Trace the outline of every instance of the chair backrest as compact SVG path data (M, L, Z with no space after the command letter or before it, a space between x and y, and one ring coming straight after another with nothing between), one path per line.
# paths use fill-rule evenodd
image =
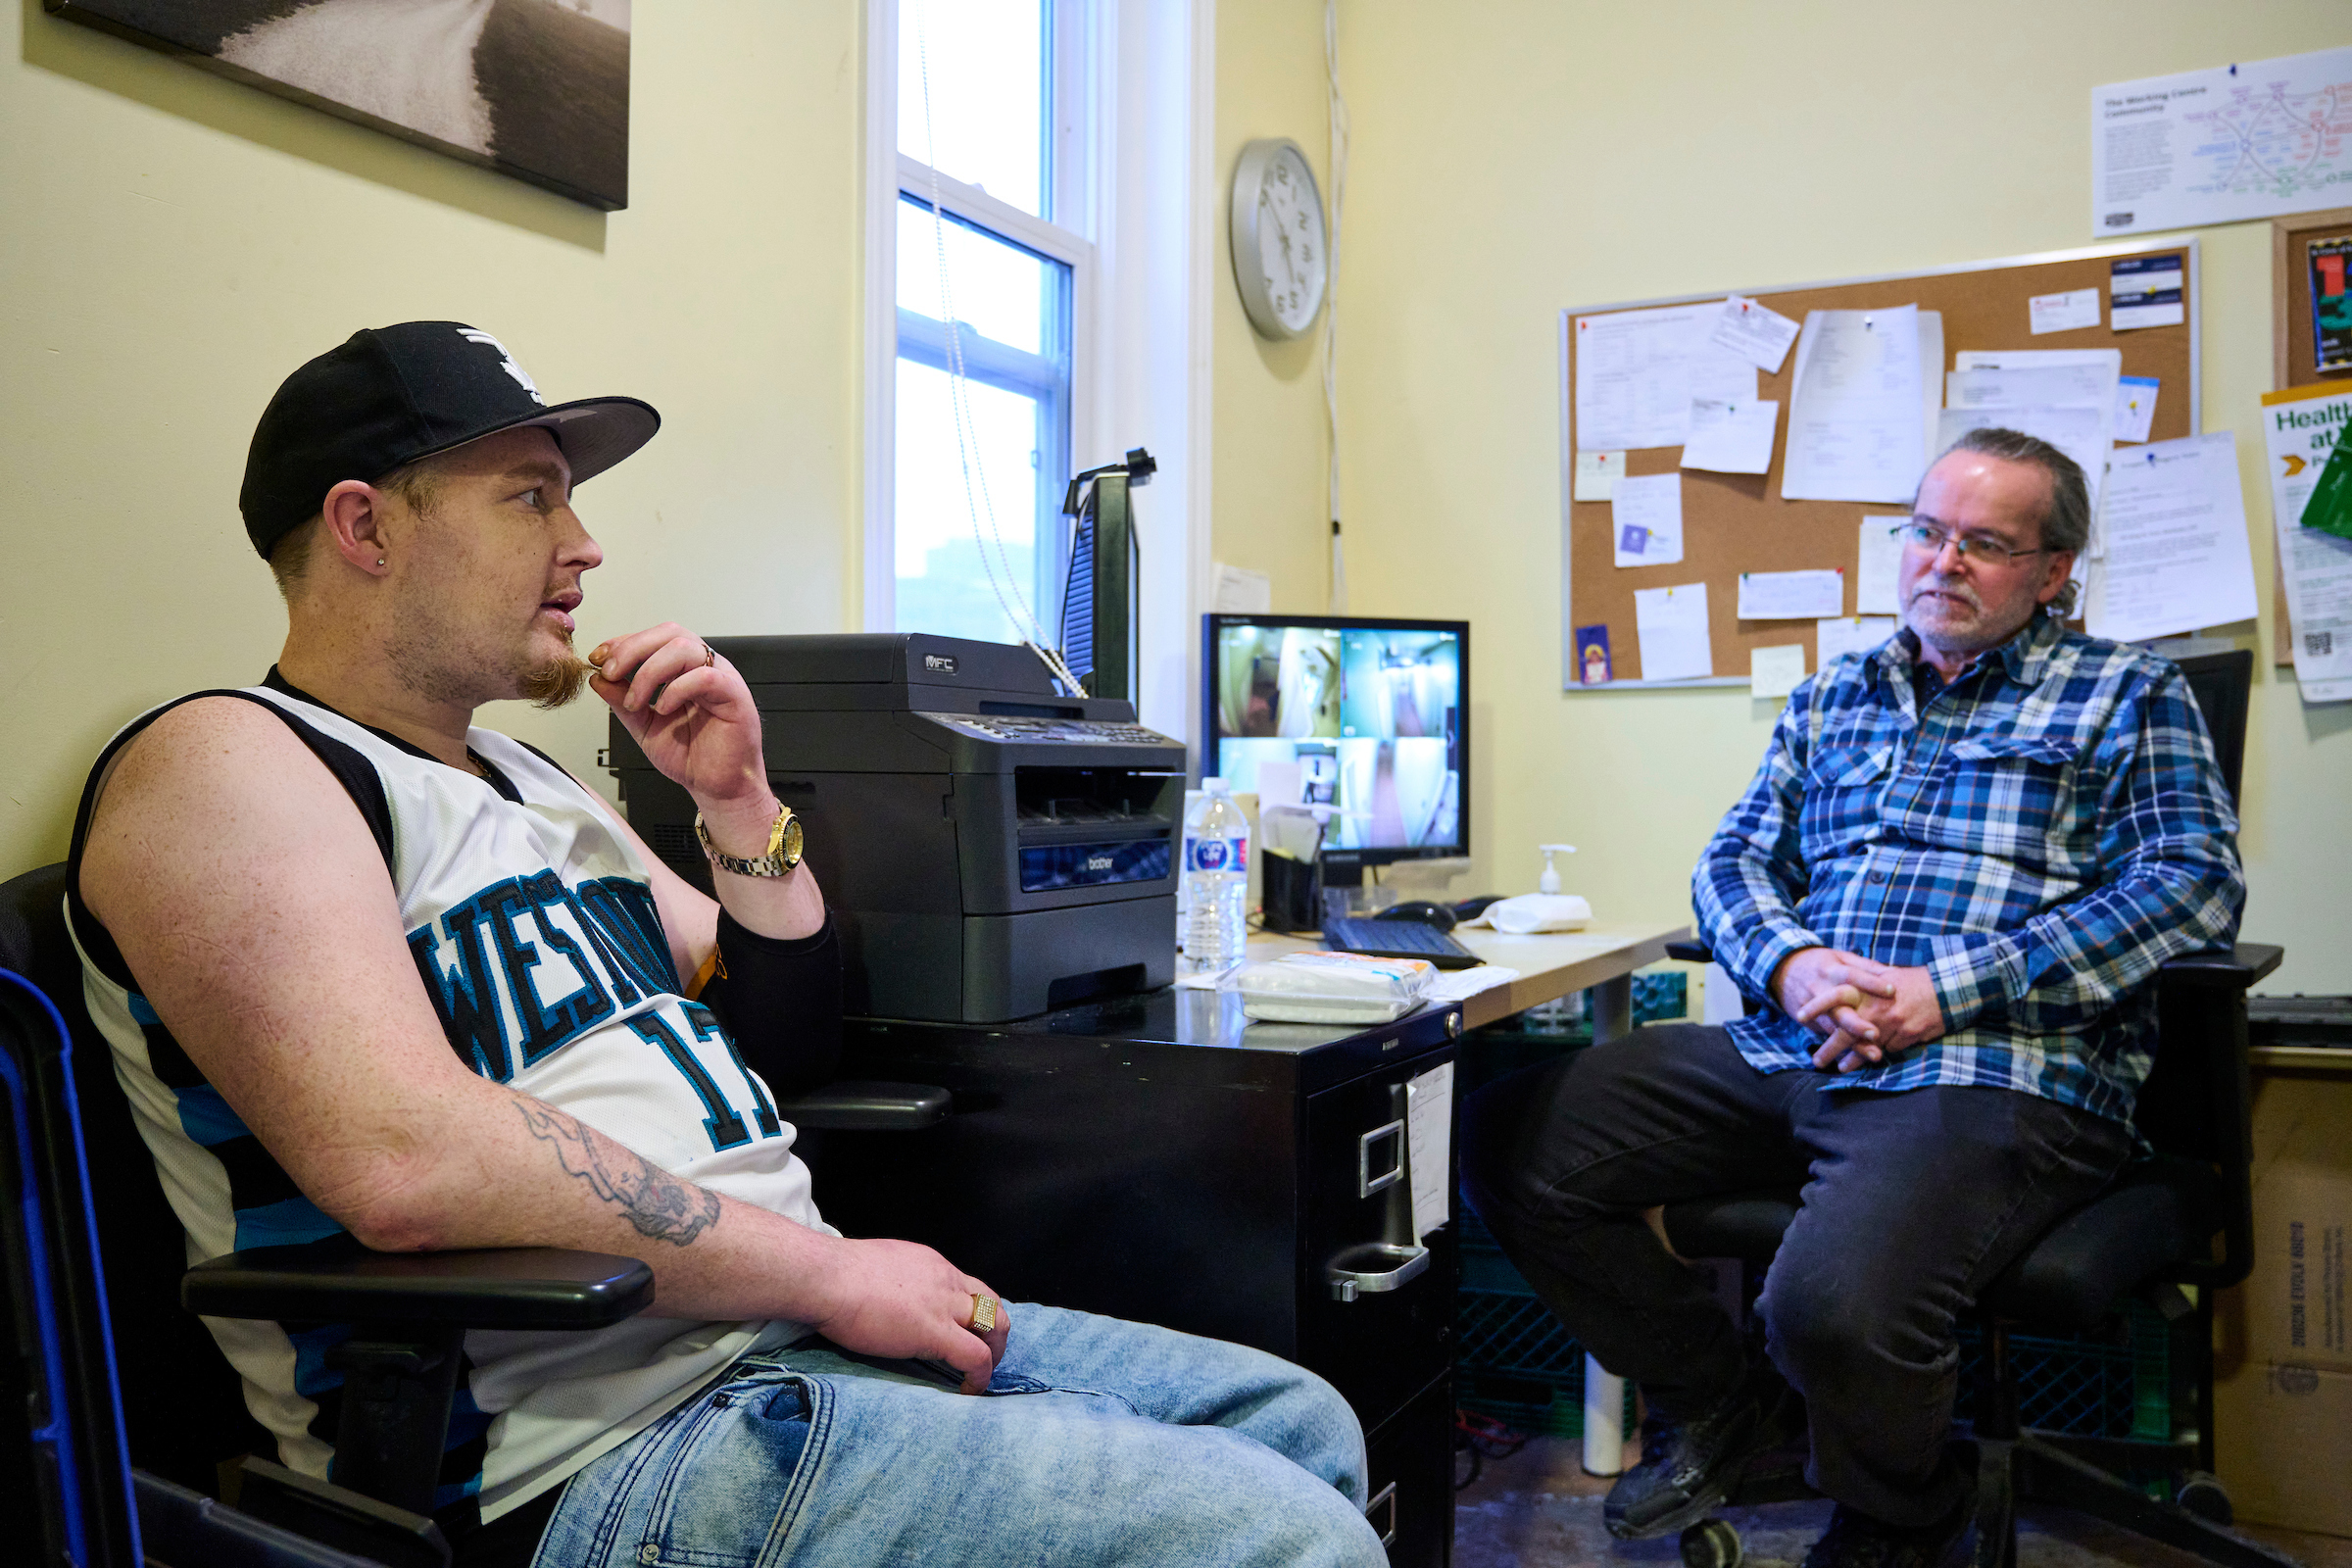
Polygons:
M2176 662L2185 676L2211 737L2233 806L2239 798L2254 655L2241 649L2184 658Z
M0 1168L8 1200L0 1205L0 1237L6 1245L6 1318L0 1336L0 1393L12 1414L0 1420L0 1492L15 1529L38 1536L42 1561L131 1568L141 1560L110 1339L95 1219L74 1109L73 1054L64 1019L46 996L20 975L0 969Z
M195 1491L215 1492L219 1462L243 1451L273 1455L274 1442L244 1408L241 1383L199 1319L178 1307L178 1280L186 1265L185 1233L165 1199L152 1161L113 1069L111 1050L92 1025L82 1002L82 971L64 917L66 866L52 863L0 884L0 967L22 974L46 994L64 1019L77 1070L72 1085L88 1165L89 1212L94 1215L124 1424L133 1464Z

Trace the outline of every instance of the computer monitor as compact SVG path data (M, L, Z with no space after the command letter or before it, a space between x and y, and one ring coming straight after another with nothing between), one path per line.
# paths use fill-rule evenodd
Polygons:
M1223 777L1236 793L1256 792L1262 809L1285 801L1331 808L1321 855L1327 877L1370 864L1469 854L1468 735L1469 627L1466 621L1211 613L1203 617L1202 775Z

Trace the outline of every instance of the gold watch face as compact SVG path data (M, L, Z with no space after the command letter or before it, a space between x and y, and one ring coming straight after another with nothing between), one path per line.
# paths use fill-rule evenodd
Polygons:
M787 868L799 865L803 852L803 829L800 819L787 807L779 822L778 844L771 846L771 854L778 854Z

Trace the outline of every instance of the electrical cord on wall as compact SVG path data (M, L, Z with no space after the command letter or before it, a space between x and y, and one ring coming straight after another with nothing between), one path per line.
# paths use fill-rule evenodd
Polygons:
M1338 0L1326 0L1325 30L1329 119L1329 160L1333 182L1327 252L1323 383L1328 427L1329 466L1327 478L1327 508L1330 519L1331 567L1330 613L1345 614L1348 609L1340 494L1340 438L1337 370L1338 340L1337 298L1340 276L1342 227L1348 175L1350 129L1348 112L1341 87L1338 59Z
M984 472L977 459L977 436L972 421L960 341L960 324L952 303L928 68L925 9L922 0L912 0L915 20L937 272L946 341L952 416L972 531L993 595L1026 647L1041 660L1068 696L1080 696L1083 687L1058 651L1049 648L1043 631L1019 586L999 530Z

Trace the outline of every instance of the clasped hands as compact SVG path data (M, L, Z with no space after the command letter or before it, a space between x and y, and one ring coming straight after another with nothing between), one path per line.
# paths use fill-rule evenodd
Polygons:
M1770 981L1773 996L1788 1015L1824 1038L1811 1056L1814 1067L1848 1073L1881 1063L1887 1057L1939 1037L1944 1032L1941 1006L1927 968L1887 966L1856 954L1824 946L1803 949L1783 960Z

